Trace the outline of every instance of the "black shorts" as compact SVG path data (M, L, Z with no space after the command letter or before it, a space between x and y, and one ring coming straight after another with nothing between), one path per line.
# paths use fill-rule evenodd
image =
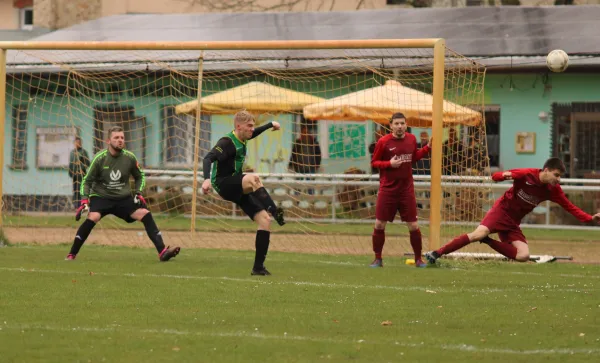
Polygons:
M245 174L239 174L217 179L215 189L222 198L235 203L253 220L255 215L261 211L266 209L258 199L250 194L243 194L242 180Z
M100 213L102 217L111 214L129 223L136 222L131 216L140 206L134 202L134 198L133 197L117 200L113 200L101 197L95 196L90 198L89 204L90 212L95 212Z

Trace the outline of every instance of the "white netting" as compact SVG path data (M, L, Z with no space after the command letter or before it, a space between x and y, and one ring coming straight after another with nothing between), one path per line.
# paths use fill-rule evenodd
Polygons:
M240 210L216 195L196 195L195 233L191 234L194 158L196 154L200 161L221 136L232 130L232 114L244 108L254 113L260 123L272 120L282 124L281 132L267 132L249 143L246 170L259 173L275 201L286 209L287 226L273 228L273 249L293 251L339 253L370 253L378 180L370 168L371 145L386 131L386 123L393 112L402 111L418 140L431 137L433 58L432 49L394 49L310 50L208 51L10 51L8 59L7 104L13 106L5 132L12 133L12 144L7 146L10 168L4 175L4 209L6 232L14 242L71 242L77 225L73 219L73 184L67 172L74 138L79 136L90 158L106 146L106 130L114 124L125 128L126 147L137 155L147 175L146 197L169 245L223 248L253 248L255 227ZM450 177L443 183L442 210L442 243L459 231L451 224L480 221L491 202L488 185L468 178L489 173L484 125L480 112L483 100L484 67L447 49L445 68L443 174ZM140 224L129 225L114 218L105 218L93 232L89 242L151 246ZM430 160L414 164L417 199L426 250L429 214ZM386 253L410 252L407 229L390 227L387 234ZM197 154L194 149L197 124L200 128ZM79 164L70 166L81 172ZM203 94L198 97L199 83Z

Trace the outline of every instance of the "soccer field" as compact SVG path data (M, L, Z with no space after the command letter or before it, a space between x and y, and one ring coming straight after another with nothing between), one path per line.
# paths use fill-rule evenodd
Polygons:
M171 263L159 263L152 248L85 246L77 261L63 261L68 246L30 246L18 245L0 249L0 270L3 275L0 304L0 353L3 362L107 361L134 362L237 362L258 361L281 362L465 361L588 362L600 360L600 266L567 263L541 264L444 262L437 268L418 269L405 265L400 258L388 258L384 269L367 269L370 256L312 255L275 252L269 254L267 265L274 275L266 278L248 276L254 253L242 251L199 249L187 249Z

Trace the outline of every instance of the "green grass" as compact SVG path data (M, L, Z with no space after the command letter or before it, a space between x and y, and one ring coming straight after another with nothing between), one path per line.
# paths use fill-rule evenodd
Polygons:
M359 235L371 235L373 230L372 224L332 223L324 223L318 224L310 222L288 222L284 228L278 229L278 233L313 233ZM82 222L76 222L72 216L4 216L4 223L5 227L71 227L76 229ZM580 241L598 240L598 231L592 230L568 230L525 228L522 230L528 238L533 240ZM206 219L196 221L196 231L252 232L256 231L256 224L249 220ZM154 217L161 230L184 231L190 231L190 219L182 216L168 217L158 215ZM109 223L102 223L103 228L140 229L139 224L135 223L129 224L115 219ZM443 230L445 235L455 236L475 228L466 226L444 226ZM421 229L424 234L428 235L428 226L424 224ZM404 225L400 224L397 229L408 232Z
M465 263L445 264L438 268L417 269L403 264L402 260L389 258L384 269L369 269L367 256L328 256L270 253L266 264L274 275L269 277L248 276L254 253L196 249L185 250L172 262L159 264L152 249L85 246L76 261L64 261L67 246L13 246L0 249L0 354L2 362L97 362L394 362L400 361L489 362L588 362L600 360L600 266L568 264ZM392 321L392 326L382 326L382 321Z

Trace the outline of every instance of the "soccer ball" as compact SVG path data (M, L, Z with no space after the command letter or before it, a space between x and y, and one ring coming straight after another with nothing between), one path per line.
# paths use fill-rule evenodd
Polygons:
M553 72L562 72L566 70L568 66L569 58L566 52L562 50L558 49L550 52L547 56L546 62L549 69Z

